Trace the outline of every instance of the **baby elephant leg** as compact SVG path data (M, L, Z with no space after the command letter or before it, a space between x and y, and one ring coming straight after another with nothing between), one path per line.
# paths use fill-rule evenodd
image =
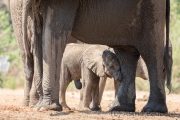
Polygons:
M60 82L58 83L60 83L59 96L60 105L62 106L63 110L70 110L70 109L66 103L66 97L65 99L66 90L68 86L71 81L70 74L69 76L69 72L68 72L66 67L60 66L64 69L60 71L63 72L61 74L60 78ZM65 72L62 71L67 71Z
M83 106L83 100L84 88L85 84L83 79L82 81L81 79L82 87L80 91L80 99L78 109L81 109Z
M90 102L92 101L92 97L91 97L92 95L93 83L94 85L93 80L96 79L97 79L97 77L91 70L87 68L82 66L82 68L81 68L83 72L82 77L82 81L84 82L83 91L83 101L82 106L79 107L81 107L80 110L90 111L88 110L90 110L89 105L90 107Z
M99 77L96 77L96 79L93 79L93 80L92 95L91 93L92 97L92 99L91 103L90 108L92 111L96 111L101 110L99 100L99 96L100 98L99 93Z
M100 77L99 86L99 105L100 105L102 98L105 86L107 78L107 76L103 76L105 77Z

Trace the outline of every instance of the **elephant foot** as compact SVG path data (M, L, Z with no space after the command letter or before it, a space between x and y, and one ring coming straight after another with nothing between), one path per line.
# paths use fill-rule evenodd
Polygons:
M91 109L87 107L82 107L77 109L80 111L91 111Z
M62 106L58 103L51 101L53 100L46 99L42 99L44 100L40 101L35 105L34 110L41 111L53 110L58 111L62 111Z
M161 102L148 102L143 108L141 112L154 112L167 113L168 111L166 104Z
M29 105L30 107L34 107L39 101L36 99L32 100L30 100Z
M117 99L116 97L113 102L111 102L107 109L107 111L110 111L115 107L120 105L118 100Z
M23 100L23 106L29 106L30 100Z
M111 111L122 111L131 112L135 112L135 106L130 106L120 105L122 106L117 106L113 107Z
M107 111L124 111L131 112L135 112L135 104L131 104L125 105L126 104L120 105L120 104L116 99L108 106Z
M89 107L84 107L82 103L81 105L82 102L80 102L80 104L78 106L77 110L82 111L91 111Z
M101 110L101 106L96 104L92 104L94 103L92 101L90 105L89 106L89 107L91 110L92 111L97 111Z
M61 103L62 109L63 110L67 111L71 110L70 107L68 107L66 103Z
M39 100L33 108L33 110L38 111L39 109L39 105L40 107L41 103L43 100L41 97Z
M101 107L99 106L94 106L89 109L92 111L100 111L101 109Z

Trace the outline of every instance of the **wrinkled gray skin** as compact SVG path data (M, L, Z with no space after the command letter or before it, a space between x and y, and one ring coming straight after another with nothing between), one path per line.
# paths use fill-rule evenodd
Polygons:
M65 93L67 88L69 84L72 80L76 80L82 78L82 87L79 108L81 110L100 110L99 103L99 81L106 81L107 75L114 78L117 82L121 80L120 65L118 60L115 54L108 50L108 46L97 45L79 44L68 44L63 55L61 66L60 83L60 103L64 109L70 109L67 105L65 99ZM90 102L93 101L90 109L89 108Z
M16 16L20 19L22 26L22 31L16 30L19 29L15 27L15 34L22 34L21 38L22 40L25 55L24 64L28 69L24 68L28 78L32 70L29 67L30 61L29 56L31 56L31 51L28 40L27 41L29 28L27 28L28 19L32 19L32 39L34 63L34 72L33 79L40 99L35 108L39 110L45 110L49 109L54 110L61 110L61 106L59 104L59 94L55 91L59 91L58 83L59 81L60 65L62 57L66 44L70 42L71 35L80 40L86 43L107 45L113 47L114 50L120 62L122 75L122 81L118 89L117 98L112 105L111 109L121 111L135 111L135 101L136 97L135 90L135 74L138 58L141 55L147 65L150 82L150 94L148 102L142 110L144 112L167 112L165 89L165 75L167 79L167 85L170 90L171 86L171 69L172 65L171 58L172 58L169 45L169 10L170 0L116 0L112 1L106 0L47 0L17 0L19 4L16 4L14 0L10 2L10 6L14 6L23 5L19 10L12 12L19 16L18 11L23 12L22 17ZM19 24L18 20L13 18L13 24ZM165 51L164 50L164 39L166 44Z

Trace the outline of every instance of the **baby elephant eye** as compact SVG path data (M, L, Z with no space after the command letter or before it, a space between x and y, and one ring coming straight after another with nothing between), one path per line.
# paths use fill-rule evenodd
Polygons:
M114 66L111 66L108 68L113 69L114 69Z

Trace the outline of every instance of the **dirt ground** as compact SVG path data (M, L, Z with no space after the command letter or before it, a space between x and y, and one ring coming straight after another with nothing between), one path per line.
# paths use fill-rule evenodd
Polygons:
M101 105L102 107L102 111L94 112L82 112L75 110L78 104L80 95L79 91L67 92L67 104L74 110L70 111L63 111L59 112L55 111L49 111L41 112L33 111L32 108L22 106L23 93L23 89L12 90L4 89L0 89L0 120L49 120L64 119L71 120L69 119L78 120L83 120L88 119L92 120L97 119L103 120L104 119L119 119L126 120L130 119L141 120L159 120L157 119L168 120L170 119L175 120L180 120L180 95L173 94L167 95L167 105L169 110L169 114L148 113L140 113L140 112L142 108L147 102L148 94L150 93L146 92L137 91L136 108L136 112L106 112L106 110L107 106L111 103L114 98L114 92L112 91L105 91L102 101Z

